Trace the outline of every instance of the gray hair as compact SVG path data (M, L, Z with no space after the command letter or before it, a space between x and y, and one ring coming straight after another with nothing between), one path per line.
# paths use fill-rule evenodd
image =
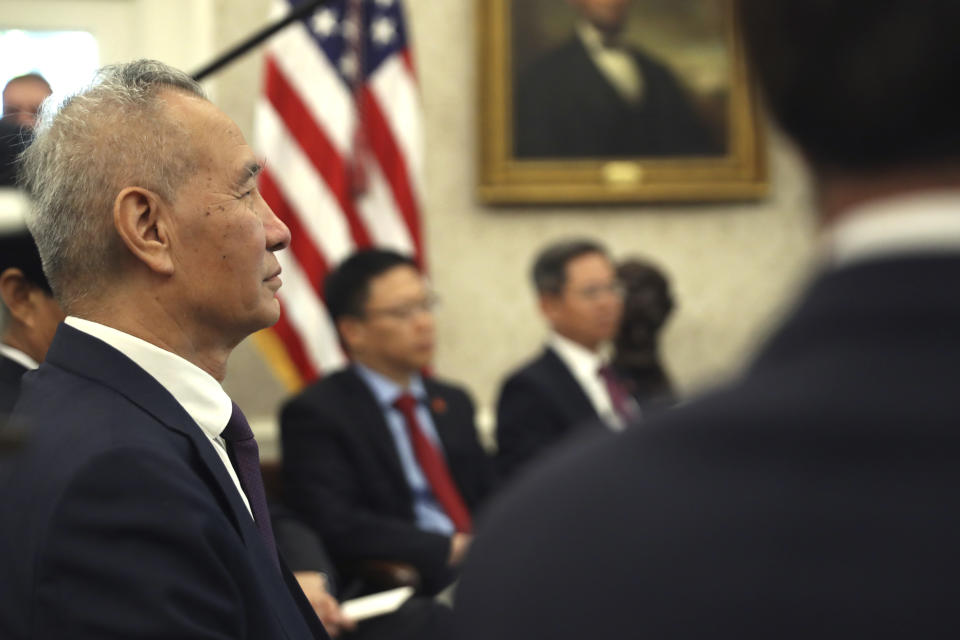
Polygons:
M45 272L55 296L65 310L105 285L104 276L119 266L123 245L113 226L113 208L116 195L127 186L148 188L170 203L195 167L196 153L185 129L166 114L162 91L172 90L207 99L201 86L186 74L158 61L140 60L101 68L91 86L57 104L45 101L33 142L24 153L21 179L33 203L27 223L37 243Z

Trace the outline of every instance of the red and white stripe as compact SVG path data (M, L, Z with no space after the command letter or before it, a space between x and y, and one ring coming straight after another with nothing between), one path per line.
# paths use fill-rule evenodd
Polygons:
M292 232L291 248L278 254L283 270L283 286L278 294L283 311L281 320L272 330L284 345L288 362L273 364L294 368L303 384L346 362L324 304L321 288L325 273L359 247L384 246L412 255L423 266L424 250L421 217L423 197L423 145L419 95L408 48L393 56L380 65L354 95L302 23L297 22L274 36L266 48L264 90L256 106L254 145L267 161L259 183L264 198ZM367 188L359 195L352 194L348 166L356 161L354 143L357 126L362 126L368 150L362 156ZM284 15L290 5L274 0L273 17Z

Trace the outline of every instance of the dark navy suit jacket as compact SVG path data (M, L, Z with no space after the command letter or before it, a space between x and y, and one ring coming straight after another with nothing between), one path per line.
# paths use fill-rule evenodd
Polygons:
M28 369L19 363L4 356L0 355L0 420L4 419L12 410L19 396L21 384L21 378Z
M502 479L511 476L532 459L580 429L603 429L600 418L586 393L565 364L552 348L547 347L540 355L508 376L501 389L497 405L497 469Z
M573 446L530 473L501 504L493 506L475 541L456 595L464 640L623 638L945 638L959 635L960 567L960 300L954 283L960 282L960 256L917 255L867 261L821 275L743 377L728 387L620 434Z
M436 591L454 578L447 566L450 536L422 530L416 525L411 492L384 415L368 385L350 368L327 376L303 390L283 407L281 423L283 448L284 498L321 536L347 580L354 576L350 564L371 558L413 564L420 573L425 591ZM492 462L478 443L474 419L474 404L462 389L425 378L431 413L453 480L468 508L474 513L494 485Z
M62 324L41 368L27 376L12 420L30 435L25 446L0 468L0 637L11 640L30 639L230 638L307 640L327 637L289 572L279 573L234 485L207 437L164 387L124 355L101 341Z
M579 37L573 37L568 42L537 60L521 75L516 84L515 154L519 157L665 156L688 155L720 155L726 146L714 139L694 109L688 96L670 69L642 51L632 50L632 55L643 78L644 96L637 106L626 103L596 66Z

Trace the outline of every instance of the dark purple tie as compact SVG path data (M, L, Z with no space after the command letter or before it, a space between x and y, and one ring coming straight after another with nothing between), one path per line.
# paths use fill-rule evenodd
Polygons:
M611 400L612 407L624 424L628 424L637 415L637 408L636 404L613 369L608 365L602 365L598 371L599 376L601 377L606 387Z
M239 407L233 402L233 410L229 421L221 436L226 442L229 453L244 493L248 501L257 527L271 556L279 568L279 561L260 469L259 450L251 428Z

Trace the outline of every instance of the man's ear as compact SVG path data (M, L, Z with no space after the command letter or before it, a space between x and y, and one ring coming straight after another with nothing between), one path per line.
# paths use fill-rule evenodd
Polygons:
M546 293L541 293L538 298L538 304L542 314L547 320L552 325L558 310L561 303L561 296L556 294Z
M132 254L154 272L165 275L173 275L174 265L171 253L169 227L169 206L153 191L139 187L126 187L117 195L114 205L114 225L124 243Z
M0 273L0 297L12 317L23 323L28 319L32 312L30 293L33 287L19 268L11 267Z
M352 354L362 352L365 339L365 325L361 319L351 316L343 316L338 320L336 325L339 334L348 351Z

